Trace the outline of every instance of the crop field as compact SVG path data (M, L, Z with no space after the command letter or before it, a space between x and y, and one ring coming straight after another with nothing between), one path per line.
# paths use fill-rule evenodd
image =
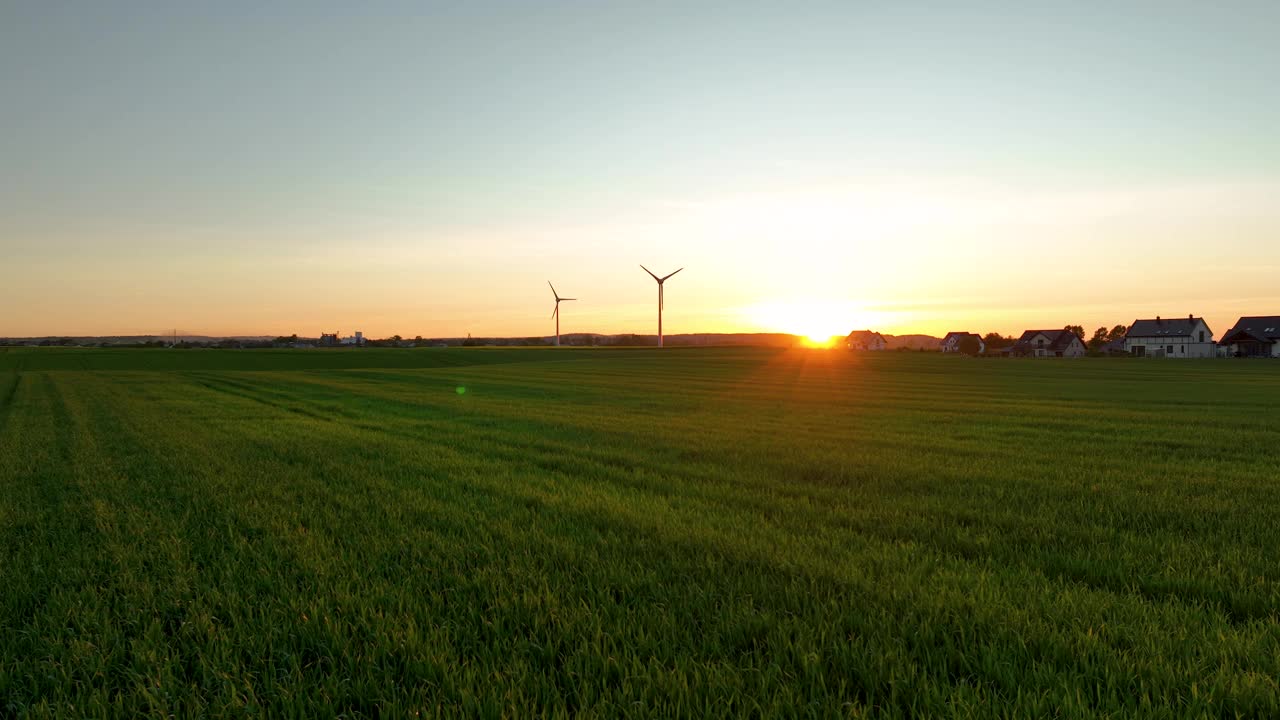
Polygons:
M350 717L476 716L1277 717L1280 709L1280 363L1263 361L977 360L931 354L749 349L98 350L0 347L0 716L61 717L211 716Z

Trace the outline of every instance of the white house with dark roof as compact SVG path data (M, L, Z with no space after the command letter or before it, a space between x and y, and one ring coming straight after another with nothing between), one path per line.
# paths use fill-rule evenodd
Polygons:
M969 332L964 332L954 331L948 333L940 342L939 347L942 353L957 353L961 351L961 342L966 338L972 338L978 342L978 353L985 352L985 343L980 335Z
M1251 316L1240 318L1234 326L1219 340L1219 345L1228 347L1232 355L1247 357L1280 357L1280 316Z
M1080 337L1070 330L1062 329L1052 330L1026 330L1010 349L1010 355L1017 357L1081 357L1086 354L1087 349Z
M868 330L854 330L846 337L846 347L851 350L874 351L881 351L887 349L887 344L884 338L880 333Z
M1185 318L1160 318L1135 320L1125 337L1125 350L1136 356L1175 358L1212 358L1217 356L1217 344L1213 340L1213 334L1204 319L1190 315Z

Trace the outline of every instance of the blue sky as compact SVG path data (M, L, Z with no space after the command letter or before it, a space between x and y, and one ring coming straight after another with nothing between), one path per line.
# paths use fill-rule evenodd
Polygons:
M635 265L691 266L668 291L668 330L844 330L872 322L887 331L1020 330L1023 326L1128 322L1138 315L1204 313L1219 332L1237 315L1279 312L1280 91L1280 5L1273 3L852 3L272 3L11 3L0 4L0 243L9 279L0 290L0 334L155 332L174 326L207 333L317 333L320 327L378 335L546 334L547 278L584 301L564 318L565 331L650 332L653 283Z

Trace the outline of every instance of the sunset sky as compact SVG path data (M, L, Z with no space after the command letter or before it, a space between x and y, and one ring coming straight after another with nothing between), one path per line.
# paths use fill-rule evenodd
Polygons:
M303 335L360 330L371 336L547 335L554 331L549 280L578 302L564 306L563 332L655 332L656 287L639 262L661 274L686 267L667 287L666 332L763 331L833 334L864 327L895 333L1112 325L1155 315L1204 315L1218 336L1242 314L1280 314L1280 2L1023 3L767 2L53 3L0 3L0 336L161 333Z

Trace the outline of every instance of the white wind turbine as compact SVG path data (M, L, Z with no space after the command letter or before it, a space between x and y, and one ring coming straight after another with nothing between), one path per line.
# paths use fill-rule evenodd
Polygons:
M681 268L665 276L660 278L646 268L642 265L639 265L658 283L658 333L659 347L663 347L664 341L662 322L662 314L664 305L663 294L664 282L685 268Z
M553 285L549 281L548 283L552 290L555 297L555 308L552 315L556 321L556 334L555 345L560 347L560 327L559 304L563 301L572 301L577 299L575 298L563 298L559 296Z

